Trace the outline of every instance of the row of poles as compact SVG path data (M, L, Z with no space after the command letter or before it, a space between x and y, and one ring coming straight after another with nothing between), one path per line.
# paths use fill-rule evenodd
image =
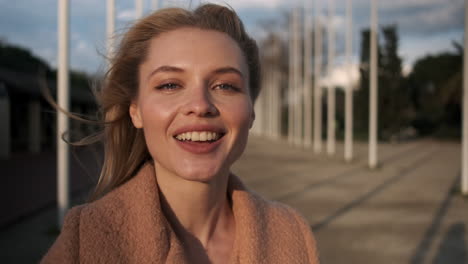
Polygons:
M299 13L298 9L294 9L291 21L290 54L290 64L288 106L288 141L296 145L312 146L315 152L320 153L322 149L322 129L321 124L322 96L321 77L322 53L322 22L320 18L320 1L316 0L314 29L313 70L314 81L312 84L312 42L310 32L312 22L310 1L306 1L304 20L304 55L303 79L300 73L300 53ZM70 110L69 78L69 0L58 0L58 40L57 101L59 106L66 111ZM374 169L378 164L377 154L377 0L371 0L370 70L369 147L369 166ZM57 185L58 225L62 225L65 214L70 205L69 182L69 164L70 158L69 145L60 138L69 128L69 121L64 113L59 112L57 118ZM468 195L468 56L464 56L464 90L462 160L462 192ZM345 160L350 161L353 156L352 86L350 81L345 90ZM327 100L327 152L330 156L335 153L335 94L334 87L329 84L327 88L328 95ZM107 38L107 52L110 57L113 53L115 25L115 0L107 0L106 32ZM268 101L280 102L281 96L279 71L270 71L266 77L271 87L276 87L273 92L263 92L269 96L261 95L256 105L264 104ZM334 15L334 0L329 0L328 42L327 75L331 74L334 57L335 32L332 20ZM279 103L278 107L272 108L263 115L270 120L268 127L269 135L278 138L281 134L281 111ZM346 14L346 63L351 66L352 38L352 0L347 0ZM136 19L140 18L143 14L143 0L135 0ZM465 29L468 29L468 0L465 0ZM152 9L157 9L162 5L161 0L152 0ZM314 98L313 117L313 131L312 128L312 85ZM468 34L465 34L464 48L468 50Z
M336 109L335 86L330 82L335 59L335 27L334 23L335 9L335 0L328 0L328 22L322 21L320 1L315 0L315 21L312 16L312 1L304 1L302 21L302 28L299 8L293 8L289 22L289 54L287 139L291 144L308 148L313 146L314 153L321 153L323 148L322 131L322 104L323 90L327 93L326 151L328 155L334 155L336 151ZM375 168L378 164L377 141L377 93L378 89L377 76L377 0L371 0L370 74L369 147L369 168ZM352 0L346 0L346 36L345 61L347 68L348 81L345 89L345 134L344 155L345 161L351 161L353 157L353 90L351 78L352 52ZM281 111L275 111L283 105L272 94L281 93L274 83L270 82L273 67L266 67L265 89L259 99L257 109L260 113L259 117L264 119L281 120ZM327 25L327 66L325 71L329 83L324 83L322 79L322 33L323 25ZM259 120L255 133L273 135L276 139L281 132L281 127L275 126L263 126L262 123L272 123L269 121ZM314 34L314 44L312 40L312 29ZM279 115L271 117L272 113ZM269 115L262 115L263 111ZM278 131L269 131L274 128Z
M288 32L289 64L287 95L287 139L290 144L306 148L313 147L314 152L318 154L322 152L323 145L322 134L322 105L323 91L327 93L326 151L328 155L334 155L336 151L336 115L335 86L330 82L335 58L335 27L334 23L335 9L334 0L328 0L328 21L321 20L321 8L319 0L315 0L315 19L312 19L312 1L304 1L303 11L302 44L301 40L301 13L299 8L294 8L291 13ZM264 88L256 104L257 121L254 127L254 133L269 136L274 139L280 139L282 132L281 128L283 104L281 97L280 81L282 73L270 65L271 59L264 66ZM377 53L378 45L378 23L377 0L370 0L370 55L369 68L370 72L369 85L369 125L368 164L371 169L376 168L378 164L378 61ZM349 78L345 90L345 120L344 157L346 161L351 161L353 157L353 89L350 75L352 60L352 0L346 0L346 34L345 61ZM461 189L464 194L468 194L468 56L464 56L464 90L462 160L462 170ZM326 29L327 37L327 66L324 73L328 82L322 81L322 41L323 25L327 25ZM468 4L465 0L465 29L468 29ZM468 49L468 34L465 34L465 49ZM312 27L314 35L314 42L312 47ZM278 43L267 43L272 46Z

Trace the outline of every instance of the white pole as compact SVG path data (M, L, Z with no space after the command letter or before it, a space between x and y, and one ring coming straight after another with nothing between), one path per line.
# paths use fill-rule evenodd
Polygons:
M275 65L274 76L275 98L275 127L274 125L275 131L276 139L280 139L282 135L282 109L281 90L282 74L280 70L278 69L279 65ZM277 57L282 56L278 52ZM280 43L276 43L277 46ZM279 45L277 49L280 49Z
M378 96L377 70L378 65L377 50L377 25L378 21L377 6L377 0L371 0L371 23L370 40L371 44L370 55L370 91L369 126L369 166L372 170L377 167L378 160L377 155L377 130L378 126L377 122L378 112L377 102Z
M295 66L294 73L294 79L295 101L295 122L294 120L295 126L295 134L294 132L295 143L298 147L302 141L302 98L301 89L302 84L301 79L301 68L300 55L301 51L300 46L301 46L300 37L300 21L299 8L294 8L294 26L295 24L294 30L295 34L294 43L294 59L295 57L294 66Z
M464 56L463 61L464 65L463 83L464 90L463 101L464 101L463 108L463 123L462 156L462 172L461 189L463 194L468 195L468 54L467 56L468 48L468 0L465 0L465 20L464 43Z
M316 0L315 13L314 48L314 143L314 153L320 153L322 148L322 98L321 79L322 55L322 30L320 17L321 13L320 9L319 0Z
M294 32L294 22L293 24L294 16L292 11L291 13L289 23L289 45L288 49L289 53L289 58L288 81L288 142L292 145L294 138L293 131L294 133L294 116L293 112L294 106L293 107L294 101L293 77L294 73L294 58L293 60L294 54L294 42L293 40L295 35Z
M135 0L135 19L140 19L143 15L143 0Z
M271 77L271 73L272 69L271 65L268 65L265 69L264 75L265 73L265 75L263 79L265 83L265 87L264 91L266 92L265 96L266 96L266 127L265 131L267 136L271 138L272 138L273 131L272 127L273 117L273 99L272 94L273 96ZM271 51L271 46L269 48ZM269 55L271 56L271 52Z
M310 1L304 0L304 8L305 12L304 17L304 67L303 79L304 109L304 143L305 147L310 147L312 139L312 108L311 95L312 91L311 80L312 46L311 31L310 33L311 18L310 11L311 13Z
M157 10L161 8L162 4L162 2L161 4L162 0L152 0L152 8L153 10Z
M109 59L112 58L114 49L114 45L115 19L115 0L107 0L107 9L106 22L107 28L106 26L107 47L107 51L108 65L109 63Z
M334 0L328 0L329 7L328 34L328 51L327 74L329 82L328 84L327 109L328 111L327 116L328 120L327 125L327 154L331 155L335 154L335 121L336 117L335 112L335 89L334 85L331 81L331 77L333 68L334 61L335 43L335 37L333 21L334 19Z
M274 101L273 112L274 110L273 121L273 127L274 135L273 133L275 139L279 139L281 135L280 123L281 121L281 111L280 94L280 90L279 69L278 71L279 63L279 59L281 55L280 52L280 47L278 39L275 37L273 44L273 53L274 63L272 66L272 84Z
M59 0L58 7L58 67L57 89L58 106L67 111L69 111L69 4L68 0ZM69 145L61 139L62 134L68 130L69 126L67 115L59 111L57 118L57 180L58 220L59 226L62 226L65 213L69 206Z
M276 109L277 107L275 93L276 95L276 87L274 81L275 69L275 65L270 65L270 67L268 67L269 72L268 73L268 81L269 85L268 89L270 90L269 104L270 112L269 125L270 125L269 129L270 137L274 139L276 138L275 122L276 118ZM275 43L273 41L272 46L274 47Z
M280 139L281 137L282 106L281 93L282 73L280 67L280 59L282 55L281 52L281 42L279 38L275 37L274 42L274 50L273 54L274 58L274 62L272 70L273 70L272 74L273 74L272 78L274 94L274 113L275 111L274 120L274 129L275 133L274 134L276 139Z
M347 19L346 36L346 58L348 78L348 83L345 89L345 151L344 155L345 161L351 161L353 157L353 91L351 74L352 60L351 62L352 44L352 0L347 0L346 15Z

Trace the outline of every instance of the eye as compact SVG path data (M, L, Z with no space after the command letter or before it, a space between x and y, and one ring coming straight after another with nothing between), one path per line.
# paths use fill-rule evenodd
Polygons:
M239 91L241 90L237 87L231 84L227 83L222 83L217 85L213 88L225 91Z
M166 83L156 86L156 89L159 90L174 90L180 88L180 85L179 85L175 83Z

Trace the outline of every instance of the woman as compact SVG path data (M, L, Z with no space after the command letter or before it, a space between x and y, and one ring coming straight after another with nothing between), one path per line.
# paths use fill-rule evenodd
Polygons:
M92 202L73 208L68 213L60 236L44 258L42 263L64 263L73 262L96 263L318 263L315 242L305 220L294 210L284 205L267 201L247 190L238 178L230 173L230 167L243 153L254 118L253 104L259 92L259 58L256 44L246 33L241 21L231 9L212 4L206 4L193 11L175 8L160 10L136 23L125 35L113 59L101 93L100 102L105 118L105 161Z

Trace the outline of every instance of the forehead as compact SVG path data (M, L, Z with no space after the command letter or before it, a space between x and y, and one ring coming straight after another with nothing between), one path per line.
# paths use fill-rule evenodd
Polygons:
M167 32L161 34L151 40L146 60L143 65L152 68L156 68L165 65L177 66L184 68L196 67L199 68L222 67L229 66L239 68L243 73L248 74L246 61L242 52L237 43L228 35L224 33L212 30L206 30L195 28L181 28Z

